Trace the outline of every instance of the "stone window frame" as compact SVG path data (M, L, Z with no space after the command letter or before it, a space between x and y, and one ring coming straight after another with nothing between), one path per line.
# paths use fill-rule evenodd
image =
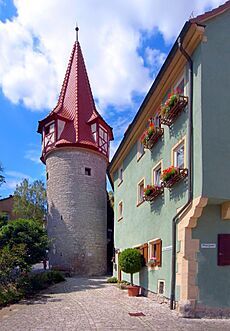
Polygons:
M152 169L152 184L155 185L155 173L160 167L161 169L161 173L162 175L163 167L163 160L161 159L160 161L156 163L154 167Z
M118 169L118 186L120 186L123 182L124 175L123 162L120 167Z
M138 207L145 201L144 198L140 199L140 184L142 184L143 182L143 187L145 187L145 179L143 176L142 180L141 178L137 184L137 199L136 206Z
M118 210L117 208L118 212L118 222L122 220L123 218L124 211L124 207L123 200L120 200L118 203Z
M183 143L184 147L184 167L183 167L184 169L187 168L187 139L186 135L181 139L172 147L171 152L171 164L176 167L177 167L177 164L175 162L175 154L176 152Z

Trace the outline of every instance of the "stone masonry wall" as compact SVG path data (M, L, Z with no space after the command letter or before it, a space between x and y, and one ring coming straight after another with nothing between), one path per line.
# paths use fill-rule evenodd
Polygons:
M81 149L73 148L65 148L52 151L47 157L46 162L47 177L48 221L47 230L51 241L49 256L51 266L63 269L71 269L75 274L86 275L101 275L106 273L106 269L107 261L106 257L107 241L107 221L106 217L107 213L106 196L106 172L107 162L103 157L93 152ZM91 168L91 176L85 175L85 168Z

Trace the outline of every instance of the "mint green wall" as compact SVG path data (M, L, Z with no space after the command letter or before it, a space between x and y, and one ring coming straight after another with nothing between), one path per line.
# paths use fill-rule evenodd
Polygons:
M137 202L137 184L144 176L146 185L151 183L151 169L163 158L163 168L168 168L171 164L171 148L185 135L187 128L187 112L183 112L177 120L174 126L170 131L168 127L164 127L165 131L163 139L158 141L151 151L147 150L141 159L137 163L137 144L134 145L129 154L123 162L123 182L118 188L118 173L115 174L115 248L123 249L143 244L152 239L161 238L163 250L162 255L162 266L159 270L149 271L144 267L141 273L135 275L134 280L146 288L157 293L157 285L158 279L162 279L166 281L166 296L169 296L170 286L171 250L164 251L164 247L171 246L171 222L172 218L176 213L176 209L180 207L186 202L187 197L187 182L178 183L170 193L166 188L163 197L158 198L152 203L144 202L138 207L136 206ZM123 219L117 222L117 207L120 200L123 200ZM129 279L129 275L124 274L123 279Z
M195 239L200 239L200 250L197 255L198 265L198 271L196 283L199 288L199 304L206 305L212 307L230 307L230 266L217 266L217 235L223 233L230 233L230 220L221 220L221 214L220 205L208 205L204 210L201 217L198 219L197 226L193 231L192 237ZM216 249L207 249L201 248L201 243L216 243Z
M201 50L203 63L202 68L202 115L203 131L202 135L203 149L203 162L204 166L203 171L203 195L217 200L224 199L230 199L230 179L229 172L230 150L230 67L229 63L230 59L230 11L221 15L206 23L205 34L207 37L207 43L202 43Z

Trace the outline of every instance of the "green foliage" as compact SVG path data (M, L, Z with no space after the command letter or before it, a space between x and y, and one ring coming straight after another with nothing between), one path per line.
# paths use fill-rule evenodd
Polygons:
M118 281L116 277L111 277L107 279L107 283L117 283Z
M137 249L133 248L128 248L126 249L120 253L119 258L119 265L122 271L126 273L130 273L131 275L131 284L133 284L133 274L140 271L142 267L141 254Z
M54 271L50 270L52 271L46 271L46 272L27 275L23 277L21 277L17 283L17 288L21 291L26 295L30 295L35 293L48 287L51 285L64 281L65 279L62 274L58 271Z
M31 274L27 274L19 278L15 283L11 283L6 286L0 285L0 307L10 303L13 303L18 301L24 297L31 296L39 291L48 287L51 285L64 281L65 279L61 273L57 271L48 271L43 273Z
M0 284L5 285L12 281L18 276L19 270L22 271L29 271L30 269L24 258L26 254L26 249L24 244L20 244L16 245L13 245L10 249L8 245L7 245L0 249ZM17 273L17 268L19 268L18 272Z
M14 205L13 212L15 213L16 217L21 218L37 220L42 222L44 215L46 211L46 192L44 184L41 180L37 180L30 184L26 178L20 184L16 186L16 189L14 193Z
M24 245L25 251L24 258L25 264L31 265L39 262L46 257L46 250L48 246L48 238L46 232L40 223L33 220L19 219L10 222L4 226L0 230L0 250L4 248L4 247L8 247L10 250L14 247L20 245Z
M3 226L7 224L7 220L8 220L5 213L0 213L0 228Z
M0 307L4 306L11 303L15 303L19 301L19 300L23 298L23 293L16 288L15 284L10 284L7 286L0 286Z

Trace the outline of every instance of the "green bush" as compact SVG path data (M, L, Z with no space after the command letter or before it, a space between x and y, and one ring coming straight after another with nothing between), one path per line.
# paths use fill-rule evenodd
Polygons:
M131 277L131 285L133 285L133 274L140 271L142 267L142 262L141 255L140 251L134 248L128 248L126 249L120 253L119 258L119 265L122 271L126 273L130 273Z
M118 281L116 277L111 277L107 279L107 283L117 283Z
M23 298L23 293L17 289L14 285L10 284L12 285L5 286L1 286L0 289L0 307L11 303L15 303L19 301L19 300Z
M64 281L65 279L61 273L57 271L48 271L46 272L34 274L26 275L19 280L17 284L17 287L23 291L25 295L29 295L35 293L48 287L51 285Z

